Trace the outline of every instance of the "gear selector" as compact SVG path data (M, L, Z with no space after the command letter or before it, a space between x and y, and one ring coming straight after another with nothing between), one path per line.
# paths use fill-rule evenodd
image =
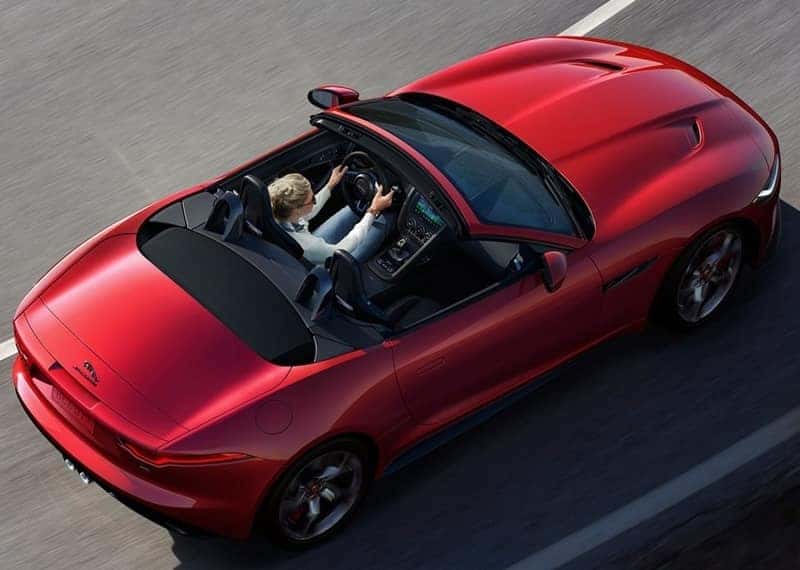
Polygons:
M400 238L393 247L389 248L389 254L393 260L401 262L410 256L410 252L404 248L406 242L406 238Z

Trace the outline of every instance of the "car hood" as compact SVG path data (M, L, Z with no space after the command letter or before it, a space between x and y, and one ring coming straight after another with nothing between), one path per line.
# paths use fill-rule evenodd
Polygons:
M178 432L169 429L170 422L187 429L192 429L276 387L291 369L265 361L201 305L145 258L137 248L135 235L125 234L106 239L75 263L41 296L42 306L29 317L34 332L63 368L96 397L128 420L165 439ZM99 379L95 386L80 370L84 361L90 361ZM142 406L150 408L142 413Z
M736 155L736 144L750 151L754 145L744 124L732 116L742 111L695 69L666 55L638 47L590 39L566 38L541 38L501 46L405 86L390 94L425 93L449 99L477 111L517 136L556 167L569 180L591 208L600 238L625 230L686 197L677 192L663 192L672 170L703 170L701 154Z

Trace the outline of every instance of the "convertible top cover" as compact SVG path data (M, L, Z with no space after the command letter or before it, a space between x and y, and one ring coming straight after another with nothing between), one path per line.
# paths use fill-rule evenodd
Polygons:
M310 332L291 304L267 277L233 251L212 239L194 231L178 227L172 227L162 231L141 245L142 254L215 316L263 358L276 364L287 365L299 361L309 362L314 356L314 342Z

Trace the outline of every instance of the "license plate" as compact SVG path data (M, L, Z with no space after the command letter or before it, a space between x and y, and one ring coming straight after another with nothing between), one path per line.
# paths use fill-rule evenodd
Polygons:
M57 405L79 425L85 429L89 434L93 434L95 425L94 420L87 415L87 414L66 397L60 389L54 386L52 390L52 399Z

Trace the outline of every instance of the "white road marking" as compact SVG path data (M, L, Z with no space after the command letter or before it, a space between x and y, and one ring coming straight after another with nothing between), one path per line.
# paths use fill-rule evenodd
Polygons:
M697 465L685 473L612 513L509 567L514 570L531 569L551 569L560 567L628 530L648 520L721 479L746 464L800 433L800 406L716 455Z
M0 362L17 354L17 351L14 339L12 338L7 340L0 343Z
M627 7L634 3L637 0L610 0L599 7L582 19L559 34L562 36L583 36L614 16Z
M92 129L87 131L90 136L94 138L99 142L103 149L109 151L127 171L129 175L128 179L143 193L145 197L151 201L155 201L158 196L148 187L144 184L140 176L129 161L116 146L110 143L105 137L94 130Z

